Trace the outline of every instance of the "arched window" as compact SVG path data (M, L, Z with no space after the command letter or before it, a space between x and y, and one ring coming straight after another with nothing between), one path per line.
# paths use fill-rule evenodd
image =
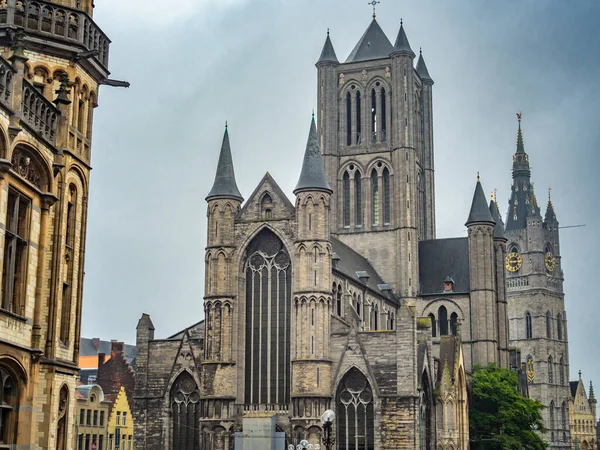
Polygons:
M453 312L451 315L450 321L450 325L451 333L452 335L456 336L457 332L457 329L458 317L457 313Z
M351 201L350 194L350 178L349 173L345 170L343 177L343 193L344 197L343 202L343 218L344 222L343 223L347 228L350 224L350 205Z
M549 423L549 427L550 429L554 429L555 427L555 422L554 413L555 405L553 399L550 403L549 410L549 419L550 417Z
M361 95L360 91L357 91L356 94L356 143L357 145L361 143L361 134L362 130L361 125L362 127L361 120Z
M546 314L546 335L548 339L551 339L552 337L552 320L550 311L549 310Z
M281 240L268 229L263 229L249 244L245 253L246 317L245 370L247 375L245 379L245 404L281 404L290 402L290 367L291 347L290 343L291 299L291 259ZM267 355L265 348L267 342L279 342Z
M391 220L391 211L390 180L389 171L387 167L383 169L382 178L383 183L384 205L384 224L389 224Z
M336 397L337 421L337 449L342 450L374 449L375 436L374 431L374 405L372 388L366 378L357 368L352 368L343 377L337 389Z
M374 168L371 173L371 181L372 203L372 225L379 225L379 203L380 199L379 194L378 175L376 170Z
M552 356L549 356L548 359L548 382L549 384L553 384L554 383L553 368L553 360Z
M528 382L530 383L534 383L535 379L535 371L534 362L532 357L531 355L527 357L527 374Z
M382 142L387 140L387 132L386 109L386 92L384 88L382 88L381 91L381 119L380 117L381 123L381 140Z
M432 440L433 436L432 425L432 394L428 377L425 371L422 376L420 386L421 387L420 394L419 409L420 432L419 441L420 439L419 449L424 450L432 450Z
M172 430L173 441L172 448L179 450L197 450L199 443L199 433L200 397L198 387L190 372L184 371L179 376L173 385L171 392L170 402L171 406Z
M362 309L361 298L359 294L356 298L356 309L358 316L362 318Z
M563 401L562 405L561 406L561 421L562 429L566 429L567 427L567 411L565 402Z
M372 143L376 143L377 141L377 102L376 93L375 89L371 89L371 125L372 139Z
M0 366L0 444L4 446L11 446L11 444L16 444L17 431L18 395L19 391L16 378L4 368Z
M272 218L273 201L272 198L269 193L265 193L262 198L261 203L261 213L263 220L271 220Z
M362 226L362 212L363 214L362 205L362 195L361 174L357 169L354 176L355 201L355 226Z
M372 329L375 330L379 330L379 313L377 305L374 305L373 308L373 325L374 325Z
M432 337L437 337L437 333L435 316L432 312L431 314L430 312L429 317L431 319L432 329Z
M338 316L342 316L342 289L341 285L338 285L338 288L336 294L336 300L337 312Z
M562 356L561 356L560 360L559 369L560 373L559 371L560 384L564 386L565 384L565 373L564 360Z
M558 313L560 314L557 314L557 339L559 340L563 340L563 334L562 330L563 330L562 318L562 314Z
M445 306L441 306L438 310L439 330L440 337L441 336L449 335L448 334L448 315L447 310Z
M63 290L61 312L60 339L65 345L70 341L70 332L72 305L72 288L74 283L75 241L75 234L77 210L77 190L74 184L70 184L69 189L69 194L67 206L65 250L65 256L67 272L65 281L63 284Z
M525 323L526 339L530 339L533 337L532 334L532 317L530 312L526 312L525 315Z
M346 140L347 146L352 145L352 101L351 94L349 91L346 96Z
M59 450L67 450L68 417L69 419L69 391L67 386L63 386L60 391L59 396L59 406L58 415L56 449Z

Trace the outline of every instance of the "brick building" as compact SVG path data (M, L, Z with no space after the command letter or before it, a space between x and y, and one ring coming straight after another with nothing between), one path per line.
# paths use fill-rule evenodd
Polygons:
M229 132L226 128L214 184L207 198L208 235L205 259L204 320L166 339L156 338L151 318L144 314L137 325L136 383L134 405L136 447L150 450L233 449L234 438L250 442L258 420L263 420L263 437L284 433L286 447L305 439L316 445L323 435L319 418L327 408L335 410L334 431L339 449L468 449L466 373L473 365L494 362L509 367L504 261L506 240L496 202L489 204L478 179L467 224L469 237L435 240L434 167L432 97L433 82L421 54L417 62L402 25L393 46L374 18L344 64L339 62L328 34L318 63L318 121L313 118L293 204L268 172L245 202L235 180Z
M94 108L98 105L98 89L100 84L109 82L108 57L110 41L92 19L93 0L30 1L26 0L6 0L0 2L0 236L2 275L0 284L0 447L9 448L66 450L74 448L76 396L81 320L88 193Z

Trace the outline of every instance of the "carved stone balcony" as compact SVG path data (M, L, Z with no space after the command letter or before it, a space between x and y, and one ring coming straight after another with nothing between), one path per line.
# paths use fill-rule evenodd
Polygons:
M48 41L62 44L66 43L82 51L97 51L97 55L93 57L105 72L108 72L109 49L110 40L87 14L81 10L68 7L52 2L40 0L0 0L0 28L15 27L22 27L30 34L44 38L47 45Z
M25 80L23 80L22 107L22 121L37 133L51 145L55 145L56 131L58 118L60 114L59 110L38 91L35 87Z

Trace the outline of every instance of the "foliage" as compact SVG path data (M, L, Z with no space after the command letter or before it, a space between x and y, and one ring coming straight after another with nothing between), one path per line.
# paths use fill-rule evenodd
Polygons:
M476 367L473 376L472 388L473 392L473 401L469 413L471 450L543 450L549 448L537 432L545 433L545 430L541 414L544 407L540 402L521 396L518 391L518 377L514 371L499 368L493 363L484 368Z

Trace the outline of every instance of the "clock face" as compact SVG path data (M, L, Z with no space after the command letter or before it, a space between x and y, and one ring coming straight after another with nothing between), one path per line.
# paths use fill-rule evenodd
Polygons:
M516 252L511 252L513 253L509 253L506 257L505 264L507 270L511 272L516 272L521 268L522 262L522 257Z
M553 272L555 268L555 260L553 255L550 251L545 254L545 263L546 267L549 272Z

